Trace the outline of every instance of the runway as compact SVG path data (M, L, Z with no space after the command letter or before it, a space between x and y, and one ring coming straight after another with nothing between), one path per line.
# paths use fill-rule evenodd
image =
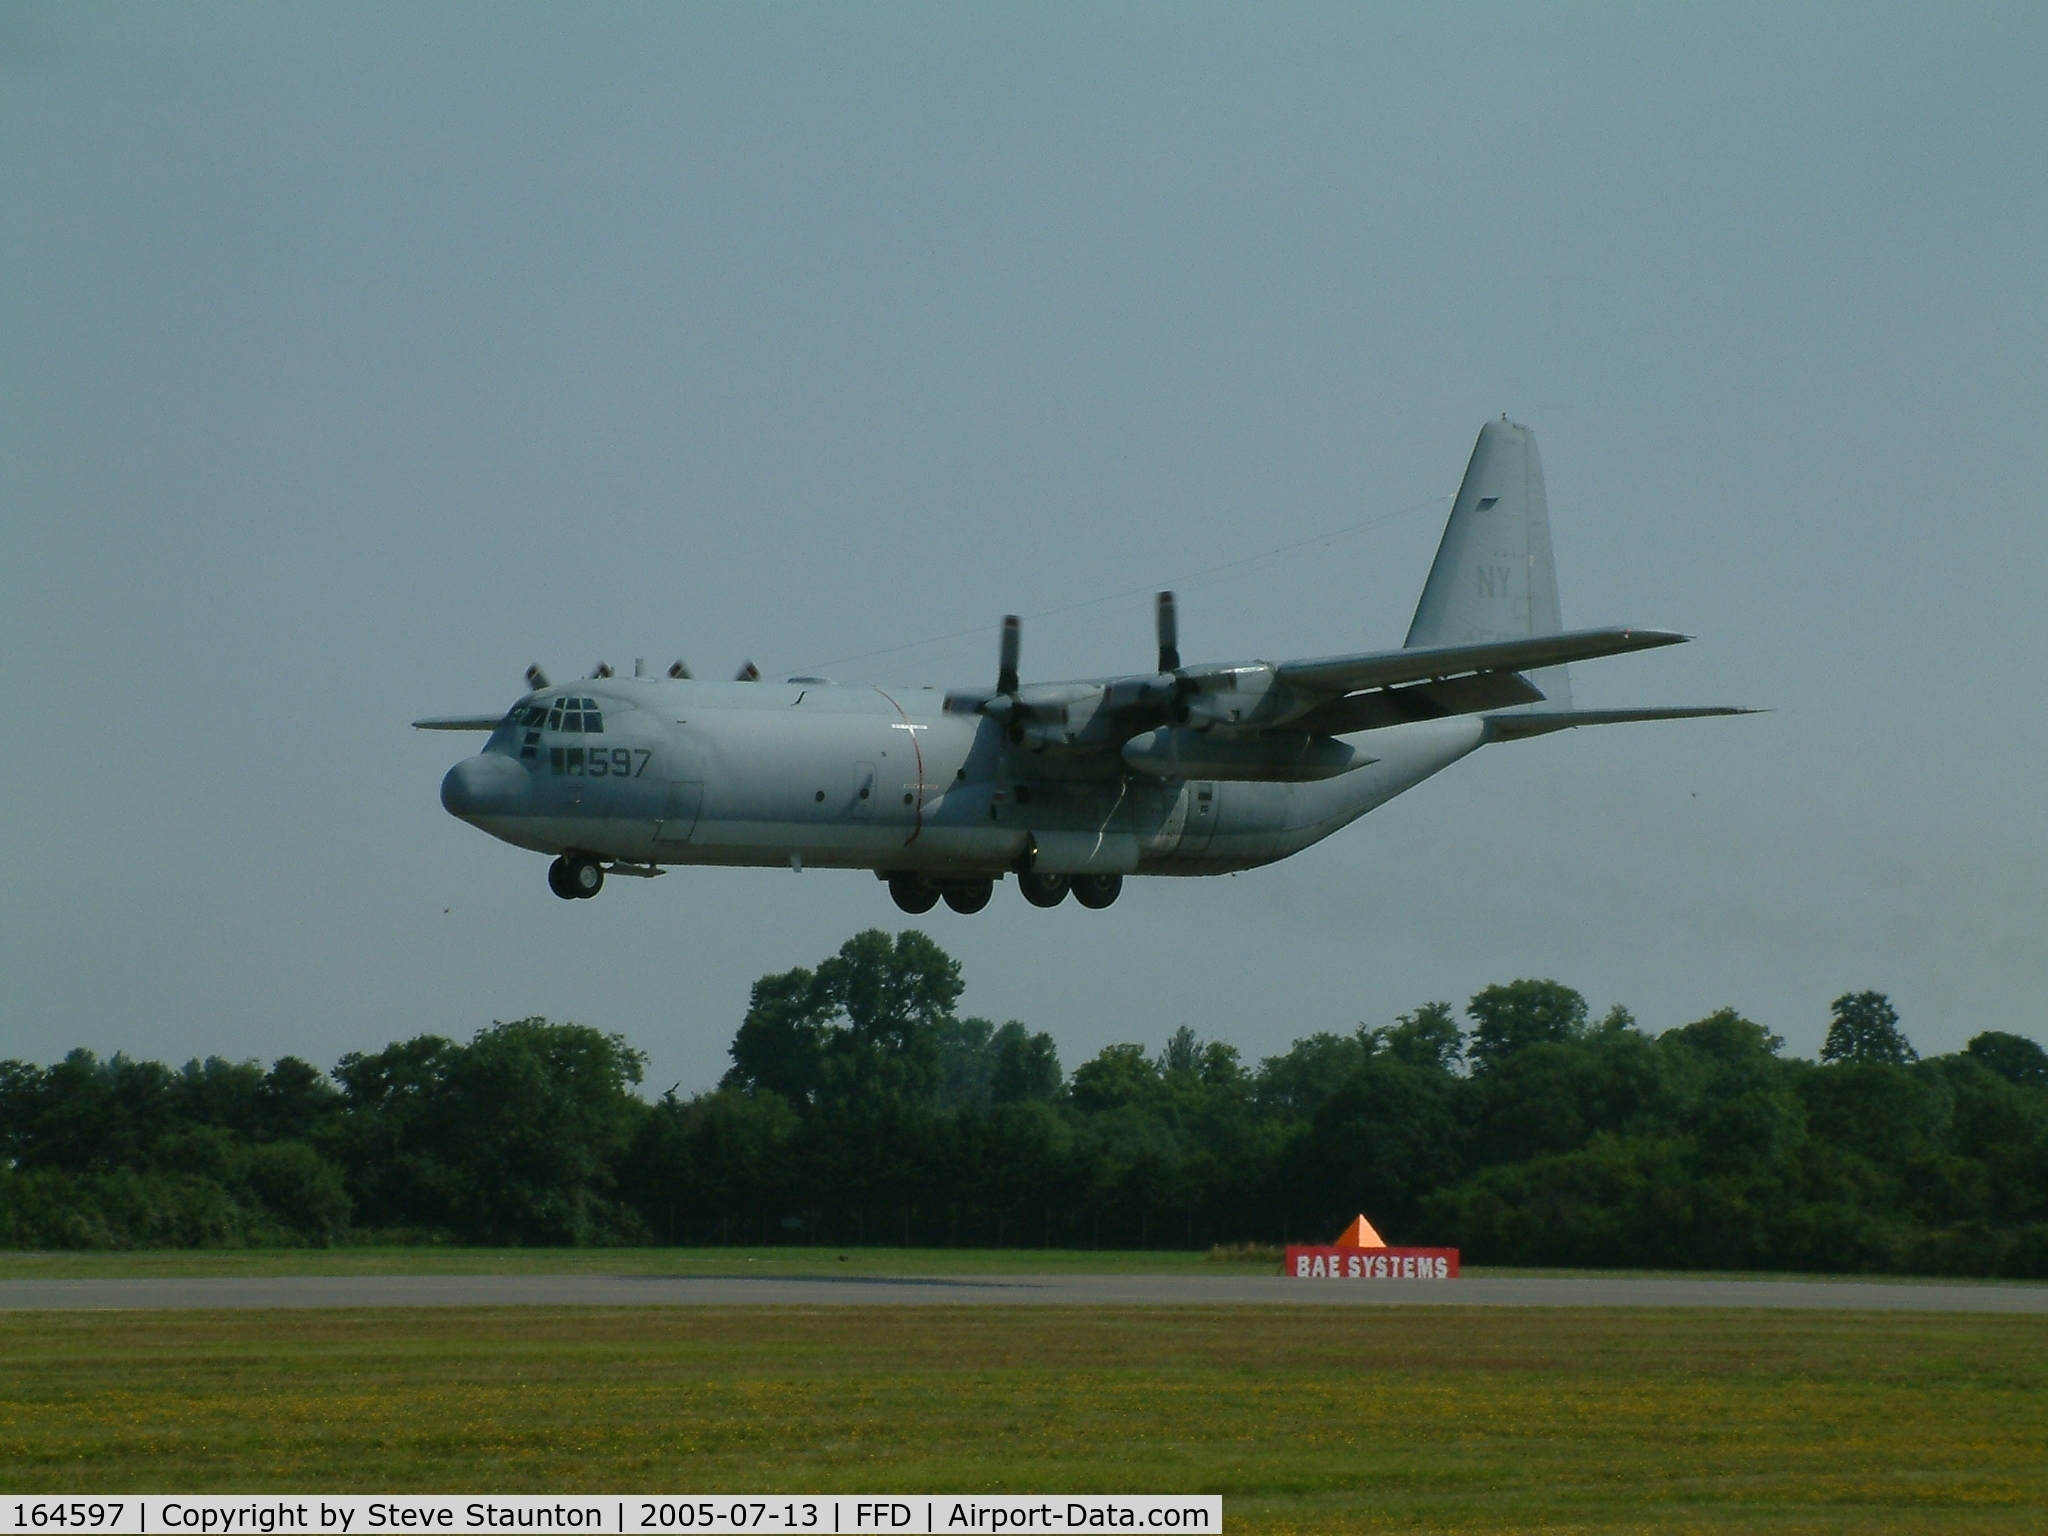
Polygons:
M0 1311L146 1310L359 1308L741 1306L1084 1306L1095 1307L1304 1306L1430 1306L1712 1308L1961 1313L2048 1314L2048 1285L1905 1282L1516 1277L1396 1282L1298 1280L1274 1276L1068 1275L941 1277L869 1276L694 1276L565 1274L0 1280Z

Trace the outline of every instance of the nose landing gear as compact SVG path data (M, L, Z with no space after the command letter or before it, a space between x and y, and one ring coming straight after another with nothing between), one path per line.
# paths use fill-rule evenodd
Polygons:
M581 855L563 855L550 866L547 877L550 889L561 899L587 899L596 895L603 888L604 871L597 861Z

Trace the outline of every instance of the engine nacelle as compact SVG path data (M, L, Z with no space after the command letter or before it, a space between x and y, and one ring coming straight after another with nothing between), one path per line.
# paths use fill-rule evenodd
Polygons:
M1160 729L1131 738L1122 748L1123 760L1135 770L1156 777L1271 782L1301 782L1331 778L1377 760L1348 742L1329 736L1267 734L1249 738L1223 738L1188 729Z

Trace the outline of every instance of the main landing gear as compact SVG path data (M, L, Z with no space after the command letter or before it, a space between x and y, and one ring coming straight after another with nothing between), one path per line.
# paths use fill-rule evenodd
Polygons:
M970 914L980 911L987 905L993 895L993 882L987 879L935 882L913 872L890 876L888 883L891 896L900 909L910 914L921 914L930 911L941 899L955 912Z
M1069 893L1070 881L1066 875L1053 873L1026 872L1018 876L1019 889L1027 901L1035 907L1051 908L1060 904Z
M888 887L892 898L902 911L913 914L922 914L931 910L940 898L940 889L916 874L899 874L889 878Z
M596 895L603 888L604 870L596 860L580 855L562 855L549 867L547 879L551 890L562 899L587 899Z
M935 881L917 873L898 873L887 878L890 895L901 910L915 915L929 912L942 899L955 912L968 915L986 908L993 894L993 881L985 879ZM1044 909L1059 905L1071 893L1082 906L1099 911L1115 902L1122 888L1122 876L1113 874L1078 875L1026 872L1018 876L1019 887L1028 902Z
M1071 886L1076 900L1084 907L1095 910L1105 909L1115 902L1121 891L1123 880L1119 874L1085 874L1072 877Z

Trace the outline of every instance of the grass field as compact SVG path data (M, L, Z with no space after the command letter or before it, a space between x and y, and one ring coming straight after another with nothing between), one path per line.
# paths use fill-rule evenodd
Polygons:
M1143 1273L1244 1273L1276 1268L1273 1264L1215 1263L1199 1252L1094 1250L845 1248L798 1246L714 1248L534 1248L500 1249L406 1246L305 1249L0 1252L0 1280L61 1278L482 1273L735 1274L763 1268L772 1273L896 1274Z
M460 1311L0 1314L0 1487L8 1491L1219 1491L1234 1530L2038 1531L2048 1527L2048 1320L2022 1317L1498 1309L495 1309Z

